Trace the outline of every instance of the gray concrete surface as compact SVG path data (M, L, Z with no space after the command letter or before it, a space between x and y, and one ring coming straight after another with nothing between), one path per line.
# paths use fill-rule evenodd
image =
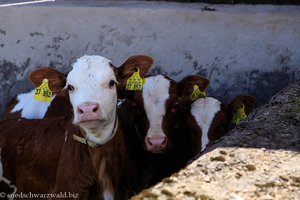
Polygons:
M276 92L300 78L300 6L244 5L219 5L157 2L111 1L55 1L17 6L7 5L15 1L0 1L0 117L5 109L6 104L10 98L20 92L25 92L32 88L27 78L29 72L38 67L51 65L66 72L70 70L71 64L79 57L85 54L99 54L112 60L114 64L118 66L128 57L135 54L146 54L152 56L155 62L151 74L164 73L177 80L189 74L196 74L208 77L211 81L207 93L227 102L239 93L247 93L257 96L259 103L264 103Z

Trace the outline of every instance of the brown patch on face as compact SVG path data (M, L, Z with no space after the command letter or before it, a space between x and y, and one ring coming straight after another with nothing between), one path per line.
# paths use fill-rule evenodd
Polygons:
M131 105L134 112L134 120L135 118L134 126L135 126L134 128L136 132L136 133L142 142L144 142L145 138L146 138L147 132L150 126L148 118L144 108L144 103L142 95L142 92L136 92L134 95L134 97Z
M171 80L170 79L169 97L167 101L165 106L166 108L166 112L163 118L162 127L163 130L165 135L167 138L167 145L166 149L171 148L172 146L170 138L170 135L175 131L174 128L176 128L178 119L178 109L179 107L177 91L177 85L175 81Z
M201 142L202 134L202 130L197 123L196 120L193 115L189 115L188 117L187 115L187 123L191 129L191 133L186 137L190 137L190 144L192 149L193 149L194 154L193 156L200 152L201 152L202 146Z

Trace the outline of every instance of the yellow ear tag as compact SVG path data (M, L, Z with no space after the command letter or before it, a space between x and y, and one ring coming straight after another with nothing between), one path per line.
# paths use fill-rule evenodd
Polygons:
M247 116L245 113L245 109L244 111L245 106L243 104L242 107L238 109L236 113L234 115L232 121L232 123L237 125L238 124L240 123L240 120L242 120L246 118Z
M126 83L125 90L134 91L141 91L142 89L143 84L145 84L145 79L142 79L139 74L140 70L141 69L137 68L136 67L137 71L133 73L131 77L129 78L128 79Z
M42 84L36 88L35 87L34 94L34 99L37 100L41 101L50 102L52 97L52 92L49 87L48 84L48 79L43 79Z
M190 99L193 101L194 101L202 97L206 97L206 94L204 90L203 92L201 91L200 90L198 85L194 85L193 87L193 91L190 95Z

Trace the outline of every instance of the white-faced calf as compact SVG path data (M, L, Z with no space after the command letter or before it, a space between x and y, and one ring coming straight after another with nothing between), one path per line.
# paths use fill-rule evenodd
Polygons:
M140 75L144 76L152 64L152 59L146 56L135 56L130 58L119 68L114 68L109 60L100 56L83 56L77 60L66 79L58 79L46 70L42 69L33 72L31 78L36 85L40 85L43 79L48 79L50 88L54 91L67 92L73 109L73 118L47 118L40 120L8 120L1 123L0 132L1 163L3 164L3 176L12 182L17 188L18 192L49 193L56 194L67 191L78 195L73 198L88 199L120 199L125 198L122 188L128 185L134 171L131 164L124 141L122 130L118 122L116 107L118 95L117 90L121 92L124 88L124 84L137 67L141 71Z

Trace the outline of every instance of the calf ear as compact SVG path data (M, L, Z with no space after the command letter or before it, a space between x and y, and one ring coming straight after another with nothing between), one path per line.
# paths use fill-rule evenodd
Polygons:
M239 95L233 99L229 106L231 108L232 112L232 113L236 113L236 111L244 105L245 114L248 115L253 109L256 103L256 98L254 96L246 95Z
M182 79L178 84L178 90L179 96L187 96L187 97L192 94L194 90L194 86L196 85L198 86L200 91L204 92L204 91L207 87L209 84L209 80L203 77L198 76L194 75L189 75Z
M209 83L209 80L205 78L198 76L194 75L190 75L188 76L187 76L180 81L177 86L178 99L179 105L179 110L181 113L185 113L190 112L190 107L192 102L196 100L196 99L200 97L196 95L196 98L192 98L191 95L194 91L194 86L198 86L199 92L198 90L198 95L205 90Z
M117 70L118 70L118 75L120 88L124 88L126 82L128 78L132 76L135 71L136 71L138 67L140 71L139 73L141 78L144 78L146 74L149 70L151 66L153 63L153 61L151 57L143 55L137 55L129 57Z
M44 68L40 68L32 72L31 73L29 76L30 81L36 86L38 87L39 86L42 84L43 79L48 79L49 82L48 83L50 90L54 93L60 93L63 88L65 87L66 81L66 75L52 68L48 67L42 67Z
M244 95L240 95L236 97L235 97L231 103L229 105L230 118L232 119L232 123L234 124L238 124L240 121L241 120L247 117L248 115L253 109L256 103L256 99L254 96Z

